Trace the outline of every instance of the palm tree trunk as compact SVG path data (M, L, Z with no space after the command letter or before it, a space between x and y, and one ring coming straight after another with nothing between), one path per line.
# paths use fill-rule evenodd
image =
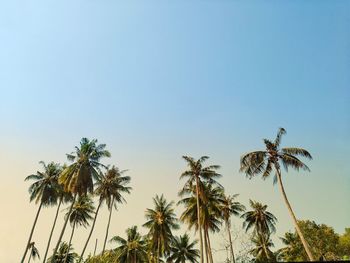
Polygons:
M206 252L205 254L206 258L206 262L209 263L210 263L209 258L209 253L208 244L206 236L206 232L204 228L203 230L204 238L204 242L205 252Z
M76 200L77 194L78 193L75 193L68 213L66 218L62 229L57 243L53 253L52 259L51 263L55 262L55 259L57 251L59 247L64 233L69 219L71 213Z
M96 253L98 239L96 238L95 246L94 251L94 257Z
M93 232L97 217L98 213L102 203L102 198L99 202L99 204L96 210L96 211L93 223L87 240L85 244L82 252L78 262L81 262L86 249L92 234L92 232Z
M74 221L73 223L72 230L68 245L67 252L65 256L64 263L66 263L68 258L68 256L70 249L71 244L75 229L76 222Z
M197 213L198 227L200 239L200 263L204 263L203 250L203 241L201 228L200 213L199 193L199 179L197 174L196 177L196 190L197 208Z
M157 263L159 263L160 253L160 237L158 237L157 248Z
M107 242L108 235L109 229L111 218L113 208L114 200L114 196L112 199L110 210L108 222L107 227L105 238L103 247L102 254L104 253L106 244Z
M62 202L63 196L63 194L60 198L59 203L57 208L55 217L54 221L50 234L47 246L44 257L43 262L43 263L47 262L46 261L47 256L51 241L52 237L55 227L59 212L60 207Z
M282 181L281 176L280 170L275 166L276 172L277 170L277 175L279 186L283 196L285 202L289 212L291 216L297 232L300 238L304 248L307 254L310 261L315 261L315 260L310 250L309 246L302 233L298 225L298 223L294 213L288 200L286 195Z
M208 245L209 252L209 256L211 263L213 263L213 259L210 240L208 229L206 229L206 233Z
M235 263L234 251L233 250L233 245L231 236L230 225L227 221L226 223L226 225L228 232L229 240L231 253L231 257L232 263Z
M42 201L40 204L37 212L36 215L32 228L30 234L25 250L24 254L22 258L21 263L23 263L25 259L26 255L28 251L32 236L34 232L35 227L40 213L42 206Z
M28 263L30 263L31 257L32 255L31 252L28 260Z

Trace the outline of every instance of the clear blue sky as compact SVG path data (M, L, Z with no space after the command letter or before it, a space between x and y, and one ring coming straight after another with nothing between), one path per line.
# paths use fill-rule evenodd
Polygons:
M7 217L1 219L2 233L15 229L20 232L0 240L0 262L16 262L24 246L35 211L34 204L29 209L27 192L28 184L23 182L24 177L39 169L38 160L65 162L65 153L72 151L82 137L97 138L108 145L113 157L108 162L130 170L135 190L129 198L130 204L125 213L132 214L133 221L126 216L119 220L124 222L114 230L120 235L128 225L144 223L143 212L155 194L163 192L171 199L176 199L176 193L183 183L178 181L179 174L185 167L180 155L187 154L195 156L210 155L213 163L222 164L223 183L229 193L241 193L241 201L247 205L249 197L266 202L279 219L277 237L293 227L277 188L272 186L272 181L246 180L238 171L240 154L262 147L262 138L275 136L278 127L285 127L288 133L284 140L285 145L306 147L313 155L315 160L308 164L313 172L306 174L286 174L286 188L298 217L311 219L331 225L340 232L349 225L350 170L348 166L350 143L350 1L91 1L9 1L0 5L0 118L1 122L0 155L3 182L0 193L0 204L11 211ZM46 240L46 230L38 229L37 240ZM5 203L10 197L23 215ZM43 217L50 222L54 211L48 209Z

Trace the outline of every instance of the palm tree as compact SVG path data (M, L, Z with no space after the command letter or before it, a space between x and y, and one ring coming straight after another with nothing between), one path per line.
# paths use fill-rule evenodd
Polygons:
M72 227L72 230L68 245L68 251L70 248L75 229L76 226L82 226L86 228L89 224L89 220L93 219L92 215L94 212L94 207L92 199L87 195L84 195L79 197L73 206L73 208L70 214L70 215L67 212L66 217L68 217L69 216L69 221ZM66 262L68 256L67 252L66 257L66 258L64 262Z
M169 252L170 248L170 243L173 238L172 230L175 230L179 228L174 210L173 208L174 202L167 203L167 202L163 195L159 196L157 194L153 201L156 209L147 209L145 214L147 221L143 226L149 229L147 236L151 241L151 251L156 255L157 263L164 254Z
M67 154L68 160L74 162L68 166L64 169L59 177L59 183L63 185L65 191L73 194L73 201L70 207L69 214L71 213L77 195L86 195L88 192L93 193L93 178L98 178L99 174L98 172L100 167L105 165L100 164L100 159L104 157L110 157L110 153L105 149L106 145L104 144L98 144L96 139L90 141L90 140L86 138L82 138L80 143L80 147L75 146L75 153ZM67 217L65 221L53 254L55 255L61 242L69 217Z
M25 178L25 181L30 180L35 180L35 182L31 185L29 189L30 197L30 201L36 200L35 201L36 204L40 203L34 221L26 246L24 254L22 258L21 263L23 263L25 259L27 252L30 247L31 241L38 218L42 207L50 206L57 204L57 191L56 193L57 178L61 170L59 165L52 162L47 165L42 161L38 163L40 163L43 167L43 172L37 171L37 173L30 175Z
M223 193L223 188L220 186L213 186L213 184L198 182L201 190L200 195L199 204L200 202L200 224L203 229L204 237L204 244L206 252L206 258L207 262L213 262L213 258L212 254L209 234L209 230L212 232L218 232L220 229L222 213ZM180 196L189 195L178 202L178 204L182 204L185 206L185 210L182 214L180 218L183 222L187 223L190 229L194 226L196 231L199 229L198 224L198 219L196 194L196 190L194 186L182 189L179 194Z
M114 236L109 242L116 242L119 246L115 250L117 254L117 259L116 257L117 262L130 263L138 263L147 262L147 242L142 238L141 234L137 231L137 227L134 226L126 230L127 235L127 239L123 239L122 237L118 236Z
M60 245L60 246L55 257L51 256L52 257L49 257L47 262L64 263L64 262L69 263L74 263L75 259L77 256L77 254L73 252L69 252L74 249L72 247L71 245L69 249L68 250L68 245L66 242L62 242ZM54 260L56 261L53 261Z
M298 156L305 157L308 159L312 159L312 157L308 151L304 149L294 147L280 148L281 137L286 133L286 129L280 128L276 138L273 142L267 139L264 139L266 149L263 151L255 151L244 155L241 159L241 166L240 171L244 172L249 178L262 174L262 178L265 179L269 176L274 168L276 172L274 182L278 181L280 189L286 205L291 216L297 232L310 261L315 261L308 244L303 235L298 225L297 219L287 198L282 181L280 168L282 164L286 170L291 167L299 171L300 169L309 171L309 167L296 157Z
M43 262L46 262L46 260L48 253L51 241L56 224L60 208L62 203L66 203L71 202L73 197L72 197L71 193L67 192L65 192L62 186L63 185L58 184L55 184L56 189L58 198L59 200L52 228L50 234L46 249L44 257ZM58 177L57 175L57 179L58 181Z
M255 246L254 248L249 251L255 258L255 262L275 262L276 260L274 254L270 249L270 248L275 246L274 245L270 238L270 235L266 234L259 234L255 236L254 236L252 240L252 242Z
M170 248L170 255L168 259L169 262L180 263L190 262L191 263L196 263L198 262L197 258L199 257L199 250L194 248L198 241L190 242L189 237L186 233L185 235L177 237L174 237L174 238L171 243Z
M253 210L245 212L241 217L245 220L243 223L243 227L247 233L252 227L253 229L253 234L256 235L269 235L272 233L276 232L275 223L276 225L277 218L271 213L267 211L267 205L264 205L258 202L257 202L250 200L250 205L253 209Z
M231 233L231 215L238 216L239 216L241 212L245 211L245 206L235 200L238 195L239 194L234 194L236 195L228 196L224 195L221 209L222 213L222 217L225 223L228 233L230 246L231 256L232 262L235 263L235 258L233 248Z
M132 188L125 185L130 183L131 177L122 175L127 171L125 170L120 171L117 167L113 166L109 170L108 168L105 175L101 174L100 178L98 178L95 184L96 189L95 194L100 197L101 202L105 201L109 210L109 215L106 232L102 253L103 254L105 250L106 243L107 241L109 228L111 219L113 208L117 209L116 208L117 203L122 203L126 201L122 195L124 192L129 194Z
M29 258L28 263L30 263L31 258L33 258L35 260L36 258L40 259L39 251L38 250L35 246L35 242L31 242L29 246L30 251L30 255Z
M194 158L187 156L183 156L183 158L187 163L189 169L181 174L180 179L185 178L189 178L185 184L185 188L191 186L195 184L196 188L197 211L198 217L197 216L198 224L199 237L200 243L200 263L204 263L203 250L203 241L201 228L200 217L200 199L199 201L200 189L199 184L200 180L205 181L212 183L215 182L215 179L222 176L214 171L221 167L217 165L206 166L208 167L203 167L203 163L210 157L206 156L203 156L196 160Z

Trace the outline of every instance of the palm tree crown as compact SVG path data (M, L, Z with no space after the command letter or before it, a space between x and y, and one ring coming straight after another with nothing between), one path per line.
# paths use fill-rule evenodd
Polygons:
M70 216L67 211L66 217L67 216L69 216L69 220L69 221L72 226L75 225L86 227L89 225L89 221L93 219L94 210L95 210L92 199L88 195L80 196L74 204Z
M197 242L198 241L190 242L189 237L186 233L182 236L176 237L175 236L171 243L170 248L170 255L168 259L169 262L180 263L190 262L191 263L196 263L198 262L199 254L199 250L194 248L196 247Z

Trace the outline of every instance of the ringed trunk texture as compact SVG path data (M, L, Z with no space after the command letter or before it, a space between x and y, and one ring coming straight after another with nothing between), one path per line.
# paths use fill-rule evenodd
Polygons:
M75 192L69 211L65 220L64 225L60 234L58 241L54 250L52 258L51 263L54 263L55 261L56 254L62 239L64 233L71 213L76 200L77 195Z
M111 219L113 207L114 201L114 196L112 199L110 210L108 222L107 227L105 238L103 247L102 254L104 253L107 241L109 229Z
M32 227L28 241L26 245L25 251L21 261L21 263L25 262L24 261L29 248L30 243L33 235L36 224L42 207L42 202L41 202L37 211L35 219Z
M280 170L276 167L275 167L277 171L277 175L279 186L283 196L285 202L289 212L291 216L297 232L300 238L308 257L310 261L315 261L315 260L310 250L309 246L302 233L298 225L298 223L294 213L288 200L286 195L282 181L281 176Z
M235 263L235 258L233 249L233 245L231 236L230 225L227 221L226 224L228 232L229 239L230 245L231 257L232 263Z
M59 212L60 207L62 202L63 197L61 196L59 203L57 208L55 217L52 229L51 230L47 246L44 257L43 262L43 263L47 262L46 261L47 256L51 241L52 237L55 227Z
M76 225L74 221L71 234L68 245L67 252L65 256L64 263L68 262L67 261L70 248L71 244L75 229L75 225Z
M85 244L79 260L78 262L81 262L86 249L92 234L92 232L93 232L97 217L98 213L102 203L102 200L100 200L98 207L97 207L93 223L87 240Z
M196 176L196 189L197 207L197 213L198 227L200 239L200 263L204 263L203 250L203 241L201 227L200 217L199 196L199 179L197 175Z

